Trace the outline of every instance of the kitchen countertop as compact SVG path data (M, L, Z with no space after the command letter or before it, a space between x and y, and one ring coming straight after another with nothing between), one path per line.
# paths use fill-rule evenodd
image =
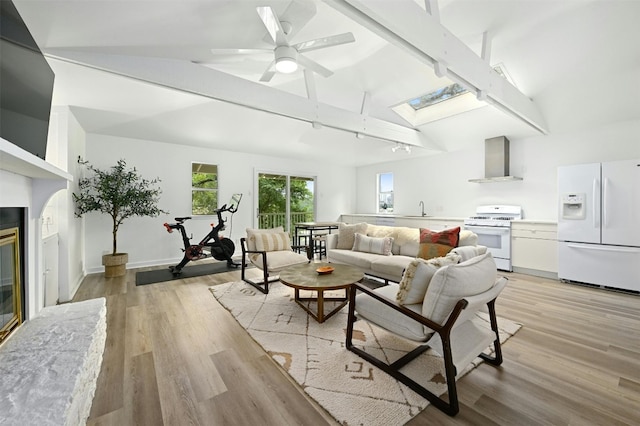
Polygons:
M430 216L410 215L392 214L360 213L358 214L342 214L345 216L358 216L369 217L392 218L413 219L436 220L453 220L462 221L466 218L446 217Z
M344 214L342 215L349 216L374 217L385 218L412 219L421 220L441 220L460 221L464 221L467 217L460 217L418 216L395 214L387 214L365 213L353 213L351 214ZM511 223L530 224L540 224L557 225L557 221L546 220L526 219L520 219Z

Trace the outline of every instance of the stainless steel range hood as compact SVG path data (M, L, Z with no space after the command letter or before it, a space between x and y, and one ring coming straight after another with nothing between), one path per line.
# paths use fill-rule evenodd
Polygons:
M504 136L485 139L485 178L471 179L468 182L481 183L501 182L512 181L520 181L522 178L509 175L509 140Z

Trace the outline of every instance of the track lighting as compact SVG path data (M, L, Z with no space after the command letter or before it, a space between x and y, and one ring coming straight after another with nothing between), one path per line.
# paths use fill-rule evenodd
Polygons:
M404 150L407 153L411 153L411 146L406 144L398 143L396 143L391 149L394 153L398 151L400 149Z

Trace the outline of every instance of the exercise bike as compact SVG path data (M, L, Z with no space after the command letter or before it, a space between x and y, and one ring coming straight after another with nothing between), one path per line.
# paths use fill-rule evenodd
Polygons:
M232 214L237 211L242 194L233 194L230 204L225 204L219 209L215 210L218 220L218 224L212 226L212 230L196 245L192 245L190 241L192 237L188 237L183 223L192 217L175 217L176 224L163 223L165 227L170 234L175 229L179 230L181 234L184 246L184 256L180 263L169 268L174 276L179 275L185 265L191 261L197 261L211 256L215 259L221 261L226 260L228 266L237 268L241 265L231 258L235 251L235 245L232 240L218 234L225 229L225 221L222 217L223 213L228 212ZM210 253L205 253L206 249Z

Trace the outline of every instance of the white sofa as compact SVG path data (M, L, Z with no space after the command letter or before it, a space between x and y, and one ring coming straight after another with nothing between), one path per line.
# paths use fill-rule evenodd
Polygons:
M411 261L415 259L420 249L420 229L416 228L385 226L366 224L365 235L378 238L383 237L393 237L393 242L390 255L383 255L343 248L338 248L339 233L327 234L326 247L327 260L331 263L344 264L358 267L367 275L381 278L387 281L400 282L404 271ZM477 245L477 235L470 231L462 230L460 234L458 246L451 251L461 256L461 262L471 258L486 253L487 247Z

